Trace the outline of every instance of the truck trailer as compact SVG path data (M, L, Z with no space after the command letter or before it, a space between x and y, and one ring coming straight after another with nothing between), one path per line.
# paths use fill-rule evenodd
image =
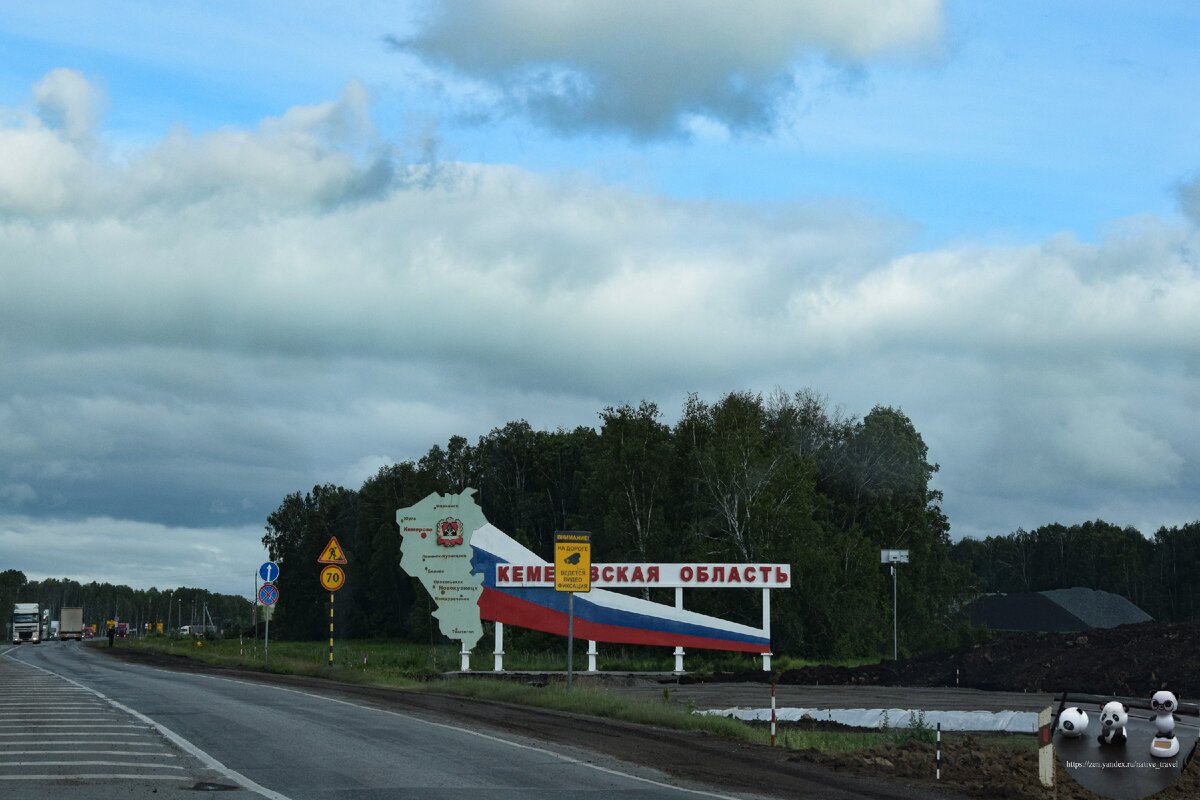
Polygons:
M42 617L40 608L37 603L15 603L12 610L12 638L13 644L19 644L23 642L40 643L43 637Z
M59 639L64 640L73 639L80 642L83 637L83 609L79 607L63 607L60 612L59 631Z

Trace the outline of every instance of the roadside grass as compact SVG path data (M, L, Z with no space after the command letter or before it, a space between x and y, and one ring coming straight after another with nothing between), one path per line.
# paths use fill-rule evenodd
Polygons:
M442 693L624 721L674 730L700 732L742 742L769 745L770 731L764 723L749 723L721 716L696 714L694 706L671 699L669 690L664 690L663 700L649 701L627 698L596 686L578 685L569 693L561 682L538 686L491 678L430 679L457 668L459 655L454 645L423 645L386 641L353 641L335 645L334 665L329 667L327 642L272 642L266 664L262 641L228 639L207 641L176 637L147 637L135 640L118 640L116 647L183 656L207 663L372 685ZM779 724L777 746L789 749L833 754L853 752L912 740L932 742L932 731L921 723L911 729L894 728L877 731L810 729L802 725ZM513 652L505 660L506 670L561 671L564 665L553 661L562 654ZM981 737L978 741L1008 747L1034 746L1036 737ZM630 659L627 666L605 668L632 671L656 671L637 669L638 658ZM472 660L472 669L491 670L489 653L487 662Z

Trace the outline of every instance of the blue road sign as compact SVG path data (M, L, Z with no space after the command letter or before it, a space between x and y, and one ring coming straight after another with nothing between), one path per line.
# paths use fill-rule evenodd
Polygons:
M267 583L272 583L276 581L280 574L280 568L274 561L268 561L261 565L258 573L261 580Z
M279 598L279 590L274 584L269 582L262 585L258 591L258 599L261 604L269 606L275 604Z

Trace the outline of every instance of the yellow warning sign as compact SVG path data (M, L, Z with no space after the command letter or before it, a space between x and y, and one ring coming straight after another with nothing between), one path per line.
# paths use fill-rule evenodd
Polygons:
M323 550L321 556L317 559L317 563L326 564L337 564L344 565L348 563L344 552L335 535L329 541Z
M590 532L555 532L555 590L561 592L588 593L591 589L591 565Z
M323 568L320 574L320 581L322 586L329 592L335 592L345 584L345 574L341 567L337 565L328 565Z

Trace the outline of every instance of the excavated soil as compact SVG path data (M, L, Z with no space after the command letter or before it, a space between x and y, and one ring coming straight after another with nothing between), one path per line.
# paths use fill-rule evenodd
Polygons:
M1068 692L1149 698L1157 689L1170 689L1182 700L1200 698L1200 625L1189 623L1166 623L1148 622L1074 634L1032 634L1006 635L976 646L933 653L906 660L856 667L810 667L785 671L777 679L778 683L806 685L958 686L983 690L1046 693ZM712 680L765 682L770 679L763 672L751 672L712 676Z
M789 751L731 741L704 734L662 730L630 723L432 693L359 686L321 679L224 668L177 656L100 648L110 655L174 669L235 674L240 678L282 684L413 713L450 717L463 725L490 728L550 742L585 742L588 748L622 760L658 769L666 774L728 790L789 798L901 798L956 797L1088 800L1098 797L1078 785L1059 767L1054 790L1042 787L1038 781L1036 749L1000 745L984 736L951 736L942 742L942 780L934 782L934 747L917 741L877 747L849 754ZM954 686L954 666L959 666L961 686L1008 691L1069 691L1139 695L1163 683L1185 697L1200 678L1200 637L1197 626L1144 624L1068 637L1010 637L973 648L932 655L900 663L854 669L818 668L788 671L782 681L800 683ZM1194 760L1177 783L1156 797L1172 800L1200 797L1200 758ZM738 680L763 680L762 672L728 677ZM1176 663L1193 665L1186 676Z

